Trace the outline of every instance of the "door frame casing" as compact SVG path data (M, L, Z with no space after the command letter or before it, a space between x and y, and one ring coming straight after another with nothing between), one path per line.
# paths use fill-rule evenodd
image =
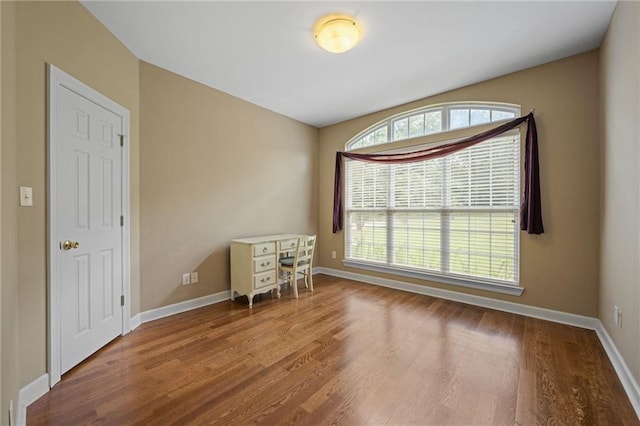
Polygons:
M124 146L121 150L121 201L124 223L121 228L122 260L122 293L124 297L124 305L122 311L122 336L130 332L130 286L131 272L130 249L130 166L129 150L130 114L128 110L110 99L51 64L47 64L47 174L47 229L48 239L47 268L48 340L47 344L48 360L49 387L53 387L61 378L60 288L58 280L58 262L60 250L58 246L60 239L57 231L56 200L57 193L56 168L57 164L56 151L58 142L57 137L58 99L57 88L61 86L108 110L121 118L124 138Z

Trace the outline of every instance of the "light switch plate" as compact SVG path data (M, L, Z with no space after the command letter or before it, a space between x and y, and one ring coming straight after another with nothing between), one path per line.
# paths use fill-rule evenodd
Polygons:
M20 206L33 206L33 200L32 187L22 187L21 185L20 190Z

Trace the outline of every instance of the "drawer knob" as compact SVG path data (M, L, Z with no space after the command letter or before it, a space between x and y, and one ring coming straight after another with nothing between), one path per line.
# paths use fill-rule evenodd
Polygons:
M264 252L262 253L266 253L268 251L267 247L264 247L262 251Z

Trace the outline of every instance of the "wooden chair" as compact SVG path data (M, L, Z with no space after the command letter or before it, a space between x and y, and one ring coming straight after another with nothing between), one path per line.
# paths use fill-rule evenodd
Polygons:
M293 256L281 257L279 260L280 279L281 278L290 283L295 298L298 298L298 291L297 284L298 274L303 274L305 285L313 293L312 264L316 239L316 235L311 236L302 236L298 238L296 247L293 252Z

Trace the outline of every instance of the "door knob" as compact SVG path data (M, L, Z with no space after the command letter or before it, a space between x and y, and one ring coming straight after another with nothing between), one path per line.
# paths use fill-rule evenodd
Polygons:
M64 250L76 249L79 247L79 243L80 242L67 240L62 243L61 248Z

